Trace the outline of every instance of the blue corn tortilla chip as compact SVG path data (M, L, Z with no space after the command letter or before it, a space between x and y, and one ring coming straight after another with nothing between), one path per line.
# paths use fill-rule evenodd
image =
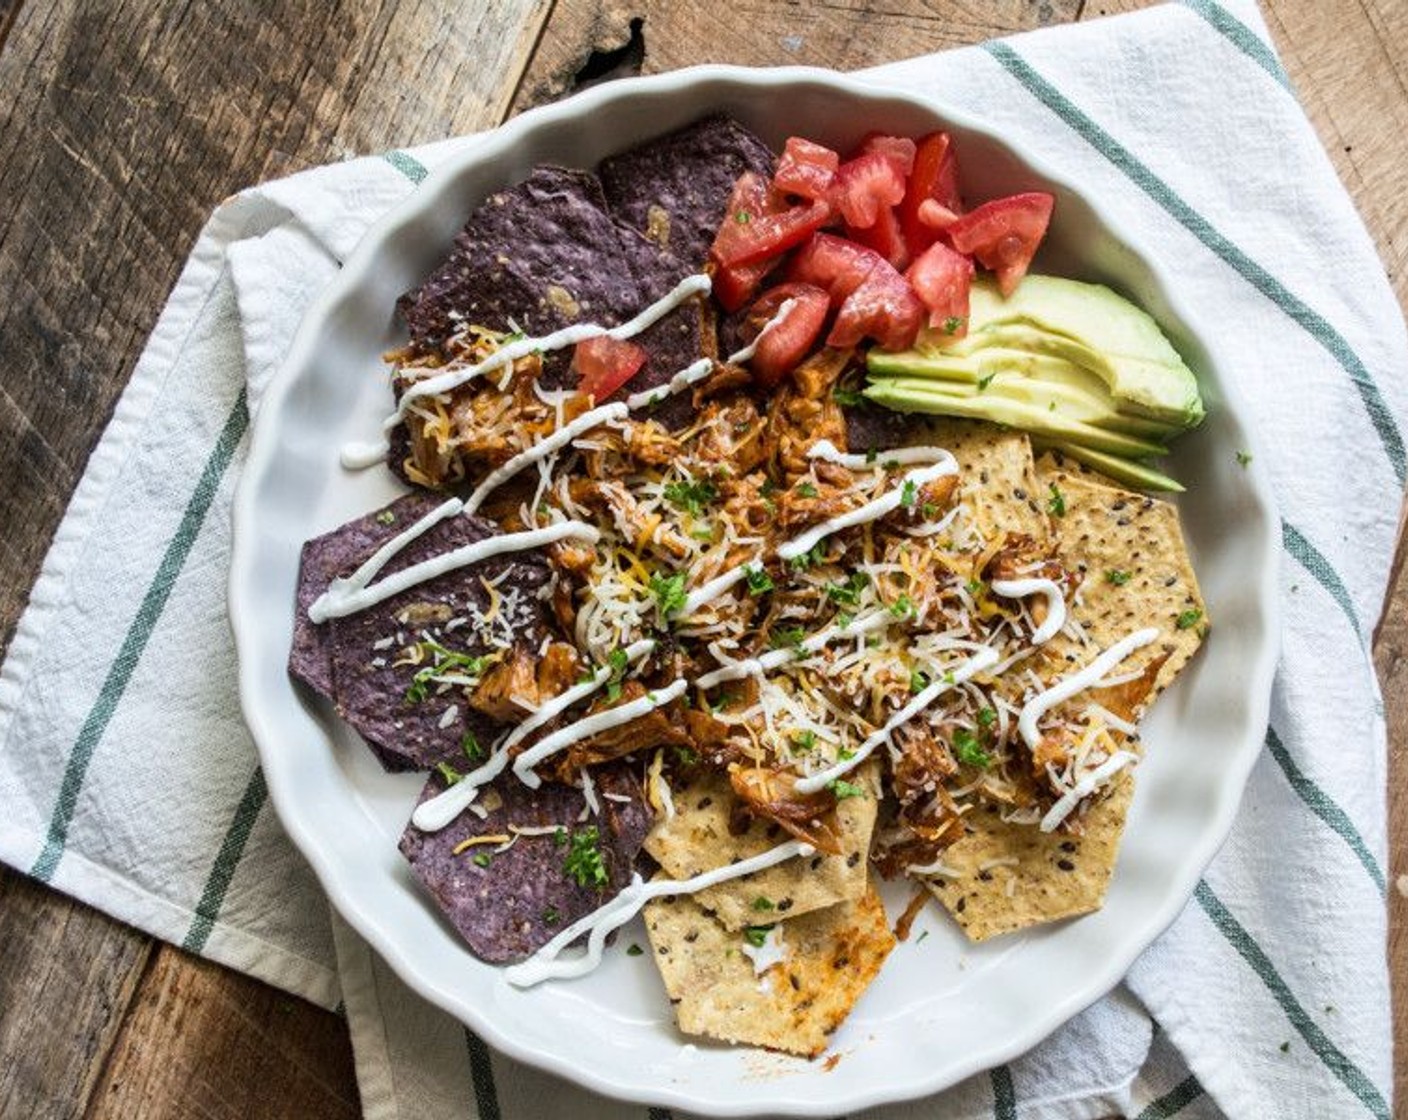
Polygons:
M462 686L442 688L432 681L417 685L417 672L441 659L429 642L458 657L483 658L516 645L536 650L550 633L548 604L537 596L552 577L542 553L519 552L447 573L355 614L330 620L334 695L339 714L369 742L424 769L442 762L463 764L474 742L486 749L503 725L468 706ZM497 525L480 518L457 516L442 521L390 561L378 579L420 561L497 534ZM405 664L412 648L418 648L424 659L418 664ZM495 587L496 605L487 584Z
M493 964L521 961L573 922L604 904L628 883L653 815L644 801L641 785L628 764L612 764L592 769L601 815L590 815L582 792L577 787L548 783L532 791L510 773L480 793L478 802L490 810L484 820L468 810L440 832L426 833L408 824L399 844L415 875L478 957ZM599 853L605 885L583 885L566 869L575 836L580 849ZM522 835L502 853L493 851L502 841L469 847L455 855L455 849L467 839L484 836L514 837L510 827L562 829L561 834ZM432 775L419 800L426 800L447 788L440 775ZM596 831L596 842L590 841L587 829Z
M598 167L604 192L611 212L692 269L702 267L737 177L749 170L770 178L776 159L762 139L731 118L715 115L606 159Z
M848 448L851 452L864 453L870 450L883 451L913 444L924 418L887 409L867 403L844 408Z

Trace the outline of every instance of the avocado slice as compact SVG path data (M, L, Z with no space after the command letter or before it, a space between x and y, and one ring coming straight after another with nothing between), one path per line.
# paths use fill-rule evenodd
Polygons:
M1186 489L1174 479L1145 464L1096 451L1078 444L1061 441L1050 441L1038 438L1034 441L1038 447L1054 449L1101 472L1114 480L1148 490L1182 493Z
M887 378L873 381L864 391L866 397L884 406L901 411L960 416L990 421L1056 440L1073 442L1117 456L1144 458L1166 454L1166 448L1131 435L1098 427L1051 405L1053 398L1029 397L991 390L980 392L976 387L921 379Z
M987 350L1017 351L1060 358L1101 378L1120 412L1149 418L1179 430L1196 426L1205 416L1195 377L1149 315L1105 286L1041 275L1028 275L1010 297L1003 298L992 278L982 277L972 283L967 336L957 340L933 329L922 333L914 349L898 355L872 351L873 370L887 374L909 374L907 360L932 360L939 355L973 358Z

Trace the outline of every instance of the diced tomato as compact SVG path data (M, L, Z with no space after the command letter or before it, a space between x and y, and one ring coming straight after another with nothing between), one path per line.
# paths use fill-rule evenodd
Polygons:
M648 357L646 350L632 341L618 340L604 334L579 342L575 347L573 363L579 374L578 390L591 396L598 402L605 400L638 373Z
M807 283L788 283L771 288L762 295L749 311L746 322L749 330L756 338L757 346L750 364L756 381L764 388L772 388L807 356L820 334L830 309L829 294L822 288ZM791 300L792 305L785 315L770 327L768 325L785 302ZM767 327L765 334L756 335Z
M921 219L921 208L929 201L954 216L963 213L959 194L957 161L948 134L934 131L920 139L905 196L899 206L900 223L911 253L917 255L936 240L935 226Z
M875 224L881 209L898 204L905 195L905 180L890 157L876 152L868 152L840 165L832 193L832 200L848 225L854 228L867 228Z
M777 191L814 200L824 200L832 187L840 159L835 151L800 137L789 137L773 178L773 186Z
M895 166L902 178L908 178L911 174L915 163L917 146L912 139L884 134L877 132L871 132L864 137L859 148L860 153L876 153L886 156Z
M711 249L711 255L718 264L727 268L756 263L776 256L804 241L831 217L831 206L825 201L809 201L778 213L752 217L731 213L726 215Z
M885 263L882 257L875 251L835 235L819 233L792 256L787 275L791 280L814 284L827 290L833 306L837 306L860 285L877 265Z
M955 249L973 255L997 276L999 287L1004 295L1010 295L1025 274L1047 228L1054 205L1054 197L1044 192L1026 192L987 202L961 218L947 229L947 234Z
M924 307L902 275L885 261L878 261L864 281L841 303L835 323L827 339L827 345L840 348L858 344L864 337L872 338L884 349L901 350L911 346L924 319Z
M895 208L886 206L880 210L875 225L861 229L846 227L846 236L877 252L897 269L904 269L909 262L909 250Z
M725 310L735 311L747 304L757 294L764 278L778 260L775 256L756 263L729 267L715 266L713 277L713 292ZM753 172L746 172L736 181L725 212L724 222L749 222L764 215L785 210L787 205L763 177ZM721 227L715 244L724 234Z
M941 241L936 241L913 262L905 274L905 278L928 311L928 323L931 328L941 329L949 336L960 337L966 334L969 312L970 290L975 268L969 258L951 249Z
M918 213L919 221L931 230L941 232L945 230L959 219L960 215L932 199L926 199L920 205Z
M770 258L759 263L728 268L716 267L713 277L713 293L723 308L729 312L737 311L755 297L762 285L764 279L777 263L777 258Z

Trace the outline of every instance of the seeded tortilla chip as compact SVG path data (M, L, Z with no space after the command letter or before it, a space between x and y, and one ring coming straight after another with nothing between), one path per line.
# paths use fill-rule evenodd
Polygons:
M851 1010L895 944L881 899L869 884L858 898L778 923L773 937L781 942L785 956L759 976L744 947L753 948L738 931L729 931L689 895L654 900L645 907L644 918L656 961L682 1032L814 1057L824 1051L829 1037Z
M1174 506L1167 502L1120 488L1096 477L1063 468L1054 457L1044 456L1039 466L1040 487L1046 493L1053 484L1061 494L1065 515L1053 519L1058 556L1067 567L1085 573L1079 601L1071 610L1097 648L1081 647L1060 634L1045 649L1046 656L1084 665L1099 651L1140 628L1155 626L1162 631L1160 640L1132 654L1120 667L1120 673L1137 671L1165 652L1169 655L1158 674L1150 700L1169 685L1201 645L1208 619Z
M548 782L533 791L509 773L480 793L478 803L491 810L483 820L468 809L443 830L428 834L408 824L399 845L417 877L478 957L494 964L524 959L568 925L610 900L630 881L635 860L653 817L629 765L606 765L593 771L601 816L586 815L586 801L578 788ZM564 868L573 836L594 827L608 883L600 888L580 885ZM555 834L521 835L502 853L493 850L513 837L511 827L564 829L561 843ZM432 775L421 795L421 803L447 788L439 775ZM468 839L496 836L499 840L454 851ZM629 798L624 803L604 794Z
M855 782L865 787L866 795L843 799L837 806L837 820L843 848L840 855L817 854L805 860L797 859L699 891L694 897L732 931L757 922L760 912L789 918L861 896L866 888L866 863L877 810L877 781L875 764L868 763L856 772ZM709 773L671 792L676 815L671 819L660 818L644 844L647 851L672 878L683 879L759 854L790 838L779 826L755 819L742 835L731 834L728 821L739 802L725 775ZM760 898L771 904L772 910L759 910Z
M1133 790L1133 776L1125 771L1113 785L1108 795L1088 808L1080 819L1084 830L1080 836L1062 832L1043 833L1033 824L1003 823L996 806L982 804L964 817L967 835L942 853L943 863L958 873L955 877L935 876L926 880L932 892L972 941L978 941L1043 923L1090 913L1101 907L1117 858L1119 845Z
M961 473L957 500L968 504L988 540L999 544L1008 533L1027 535L1039 543L1049 540L1050 532L1042 486L1037 477L1031 446L1027 434L979 421L946 418L932 421L913 438L916 442L931 443L951 451L960 465Z

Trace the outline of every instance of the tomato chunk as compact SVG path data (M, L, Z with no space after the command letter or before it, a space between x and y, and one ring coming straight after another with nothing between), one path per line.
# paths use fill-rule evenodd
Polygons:
M1000 290L1009 296L1025 274L1048 226L1054 204L1053 196L1044 192L1026 192L986 202L948 227L947 234L954 247L961 252L970 253L996 274Z
M872 338L885 350L902 350L912 345L924 318L924 307L902 275L882 259L878 261L870 273L842 302L834 325L827 339L827 345L840 348L857 345L864 337Z
M788 279L817 285L828 291L833 306L837 306L859 286L876 266L886 262L875 251L838 236L819 232L793 256L788 269Z
M936 240L936 230L944 227L921 219L921 210L928 202L930 211L935 207L952 218L963 212L959 193L957 161L948 134L934 131L918 140L914 163L905 195L898 208L901 227L911 253L917 256Z
M742 211L730 211L724 218L711 249L711 256L719 266L728 268L757 263L778 255L804 241L831 217L831 206L825 201L809 201L780 212L752 215Z
M830 298L824 289L808 283L787 283L771 288L762 295L749 311L746 322L749 331L755 333L756 348L750 363L755 379L762 388L772 388L807 356L820 334L830 309ZM773 322L780 309L789 300L792 304L784 316Z
M789 137L773 178L773 186L777 191L814 200L824 200L832 188L840 160L835 151L800 137Z
M648 357L646 350L632 341L615 339L604 334L577 343L574 351L573 364L580 376L577 388L581 392L591 395L598 402L605 400L638 373Z
M745 305L756 295L766 275L778 261L775 256L755 263L730 267L715 266L713 277L713 293L727 311L736 311ZM756 173L746 172L736 181L725 212L724 222L749 222L764 215L786 209L786 204L769 186L768 182ZM724 234L722 227L715 243Z
M909 262L910 253L895 207L884 207L880 211L874 224L867 228L856 228L846 227L846 233L849 238L875 251L897 269L904 269Z
M913 171L917 150L916 142L909 138L871 132L862 141L859 149L860 153L878 153L891 160L902 178L908 178Z
M928 312L928 325L952 337L960 337L966 334L969 313L970 291L975 268L969 258L951 249L941 241L936 241L910 265L904 276Z
M838 170L832 196L835 205L848 225L855 228L866 228L875 224L882 208L894 206L903 199L905 192L905 179L890 157L877 152L867 152L841 165Z

